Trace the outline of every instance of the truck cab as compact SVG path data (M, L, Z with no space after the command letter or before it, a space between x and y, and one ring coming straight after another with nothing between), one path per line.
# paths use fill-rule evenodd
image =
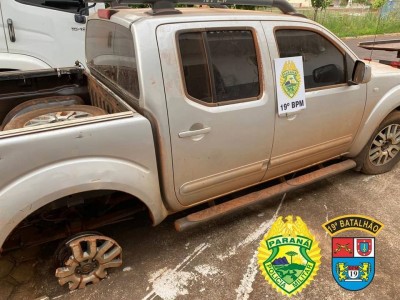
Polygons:
M0 71L19 70L29 70L49 68L73 66L77 60L85 64L84 45L86 16L90 13L94 13L99 7L104 9L104 4L98 4L94 7L89 8L90 5L78 0L74 1L36 0L5 0L1 2L0 11ZM79 23L75 21L75 15L85 8L83 22Z

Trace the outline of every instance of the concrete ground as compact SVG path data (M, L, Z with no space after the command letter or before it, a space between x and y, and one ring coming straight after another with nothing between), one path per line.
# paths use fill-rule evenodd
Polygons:
M232 216L189 232L177 233L173 227L173 222L179 216L171 216L160 225L154 228L132 226L130 222L116 225L101 232L118 240L123 249L124 267L111 271L106 279L96 285L89 286L85 289L71 292L65 287L59 286L54 276L53 259L52 255L57 245L50 244L40 248L16 251L0 259L0 299L166 299L287 299L275 291L265 280L258 269L256 255L260 241L277 217L291 215L300 216L305 222L320 244L322 259L320 269L314 281L293 299L399 299L398 292L400 285L397 277L400 264L398 259L400 249L399 224L400 164L395 169L388 173L376 176L368 176L350 171L325 180L271 201L264 205L253 206L240 214ZM334 281L331 271L331 238L320 226L328 220L346 214L358 214L370 216L382 222L385 226L376 239L376 273L373 281L366 289L356 292L351 292L343 289ZM348 236L363 236L367 234L359 232L349 232ZM346 39L352 49L357 41Z

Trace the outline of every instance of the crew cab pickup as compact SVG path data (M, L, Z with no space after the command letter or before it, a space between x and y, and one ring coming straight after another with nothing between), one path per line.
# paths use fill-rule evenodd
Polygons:
M372 175L389 171L400 158L400 70L386 65L361 61L342 41L322 26L297 14L286 1L266 2L279 7L284 13L238 10L219 7L174 9L172 2L152 3L154 9L105 9L90 17L87 24L86 43L87 70L76 68L4 73L0 77L0 117L2 121L0 137L0 243L5 251L18 247L35 245L72 236L63 242L56 255L61 267L55 271L61 285L69 282L70 289L81 288L106 276L106 268L122 265L121 248L115 240L91 231L101 226L132 218L137 213L147 214L155 226L170 214L201 204L203 209L176 221L176 229L182 230L348 169L356 169ZM285 113L278 105L278 91L287 88L296 95L299 85L304 83L303 109ZM296 56L303 66L302 70L286 67L287 76L278 72L277 62L285 58L293 64ZM228 0L227 5L240 2Z

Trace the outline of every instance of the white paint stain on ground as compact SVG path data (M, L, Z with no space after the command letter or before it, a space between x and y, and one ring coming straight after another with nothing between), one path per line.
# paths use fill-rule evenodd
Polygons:
M235 290L237 294L236 299L239 300L247 300L253 290L252 286L258 271L257 258L258 251L255 251L253 257L252 257L245 273L238 288Z
M253 290L253 283L255 279L256 275L258 271L257 258L258 251L256 250L251 258L249 263L245 274L244 274L239 287L235 290L237 294L236 299L239 300L247 300ZM259 240L271 227L277 218L282 205L285 198L287 194L284 194L278 207L272 219L267 221L260 225L259 229L255 231L253 235L251 235L254 240ZM258 236L255 235L258 234Z
M371 175L373 176L367 176L361 181L365 182L369 182L371 179L375 178L375 175Z
M329 217L327 205L325 203L324 206L326 213L326 217L325 218L327 223L329 221ZM326 231L325 234L325 238L326 238L328 234Z
M158 297L167 300L174 300L177 296L189 295L188 287L200 278L209 277L219 274L223 274L221 270L213 266L205 264L194 266L195 272L184 270L192 261L211 245L207 243L202 243L189 255L173 269L165 268L158 270L150 276L149 282L151 285L151 291L141 300L153 300ZM236 245L231 247L226 253L216 256L222 261L236 254L238 250L260 239L270 228L277 218L279 212L285 198L286 194L282 198L280 203L274 214L273 218L262 223L257 229ZM250 294L253 290L252 286L258 271L257 260L257 252L256 250L241 281L240 286L236 289L237 295L236 299L247 300ZM189 247L189 243L186 243L185 248ZM200 292L206 290L201 287Z
M197 272L206 277L208 277L222 272L217 268L213 266L206 264L202 264L204 265L199 265L195 267L196 272Z
M177 296L184 295L188 295L188 290L187 288L190 282L196 279L196 274L191 272L181 271L177 271L169 269L159 277L154 280L153 285L153 290L154 294L159 296L163 299L168 300L174 300Z
M188 288L189 284L197 279L197 274L190 272L184 270L190 263L206 249L211 245L206 243L202 243L189 255L180 263L173 269L164 268L157 271L151 275L149 281L152 285L152 289L142 300L154 299L158 296L165 300L174 300L177 296L182 295L187 295L188 293L187 286Z

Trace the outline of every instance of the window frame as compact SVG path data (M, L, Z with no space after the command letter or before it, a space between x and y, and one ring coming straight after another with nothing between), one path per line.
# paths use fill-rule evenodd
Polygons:
M175 34L175 43L178 59L180 78L181 84L186 98L201 105L211 107L215 107L260 100L265 91L265 86L263 80L263 69L261 59L261 51L259 45L256 29L252 27L242 26L239 27L230 26L226 27L207 27L178 30ZM186 81L184 72L181 52L179 42L179 35L186 33L201 33L203 37L203 34L212 31L250 31L252 35L257 61L259 88L259 93L257 96L253 97L209 103L196 98L190 95L187 90ZM210 72L210 63L211 59L209 53L209 47L205 44L203 39L204 48L205 46L207 69L209 73L211 91L212 97L216 86L212 87L213 82L215 84L213 72Z
M87 9L88 8L88 3L85 2L85 6L81 8L75 12L68 10L67 10L60 8L49 6L48 6L41 4L36 4L31 2L27 0L13 0L16 2L21 4L26 5L32 6L40 8L54 10L67 13L74 14L79 14L79 10L83 8ZM89 11L87 10L84 13L85 17L89 15Z
M305 88L305 92L321 90L333 88L337 87L348 86L349 79L348 76L348 71L347 52L332 38L327 35L323 32L317 29L304 26L276 26L273 30L274 39L277 51L279 58L281 58L280 51L277 39L276 31L283 30L298 30L307 31L315 33L319 35L331 43L342 55L343 59L345 82L336 84L323 86L319 87L309 88Z

